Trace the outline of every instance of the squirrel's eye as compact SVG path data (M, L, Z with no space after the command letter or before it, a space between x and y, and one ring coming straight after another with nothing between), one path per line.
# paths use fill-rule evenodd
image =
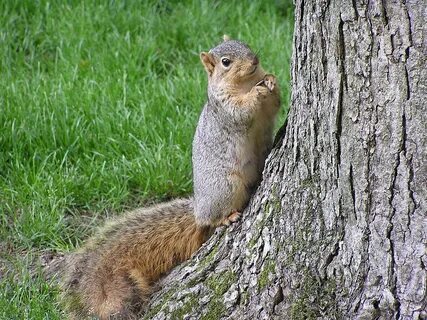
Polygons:
M230 59L226 58L222 58L221 60L222 64L224 67L228 67L230 65L231 61Z

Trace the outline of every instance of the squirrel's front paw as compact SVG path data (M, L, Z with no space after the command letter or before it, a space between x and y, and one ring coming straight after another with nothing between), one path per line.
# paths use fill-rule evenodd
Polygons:
M252 90L255 92L257 98L261 98L259 97L265 98L271 93L270 90L265 84L263 79L254 86Z
M263 78L265 86L269 89L270 92L272 92L276 86L276 78L275 76L271 74L267 74L266 76L265 74L264 80Z
M268 92L272 92L276 86L277 81L275 76L271 74L266 74L263 79L256 84L256 86L261 87L265 87L270 91Z

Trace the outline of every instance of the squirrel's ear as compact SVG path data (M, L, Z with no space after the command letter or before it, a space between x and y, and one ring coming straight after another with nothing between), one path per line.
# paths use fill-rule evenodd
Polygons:
M210 53L206 52L202 52L201 51L200 56L201 61L205 68L209 76L212 75L213 72L215 67L215 61L213 57Z
M227 41L231 40L230 36L226 34L223 35L223 40L224 42Z

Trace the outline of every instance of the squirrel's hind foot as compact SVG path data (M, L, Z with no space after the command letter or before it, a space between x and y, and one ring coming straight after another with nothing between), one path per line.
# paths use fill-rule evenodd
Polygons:
M239 220L241 216L241 213L236 210L232 210L231 214L226 217L221 221L221 225L229 226L230 224L235 222Z

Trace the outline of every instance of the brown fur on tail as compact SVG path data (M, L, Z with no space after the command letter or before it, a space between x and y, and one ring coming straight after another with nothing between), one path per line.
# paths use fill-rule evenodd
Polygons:
M108 223L77 252L73 253L66 257L62 286L64 294L64 301L73 318L81 319L92 314L103 319L108 319L113 316L124 317L129 317L148 296L152 292L154 283L178 264L188 259L203 243L211 233L211 229L198 227L195 222L193 211L193 199L180 199L147 208L138 209L130 212L122 217Z

